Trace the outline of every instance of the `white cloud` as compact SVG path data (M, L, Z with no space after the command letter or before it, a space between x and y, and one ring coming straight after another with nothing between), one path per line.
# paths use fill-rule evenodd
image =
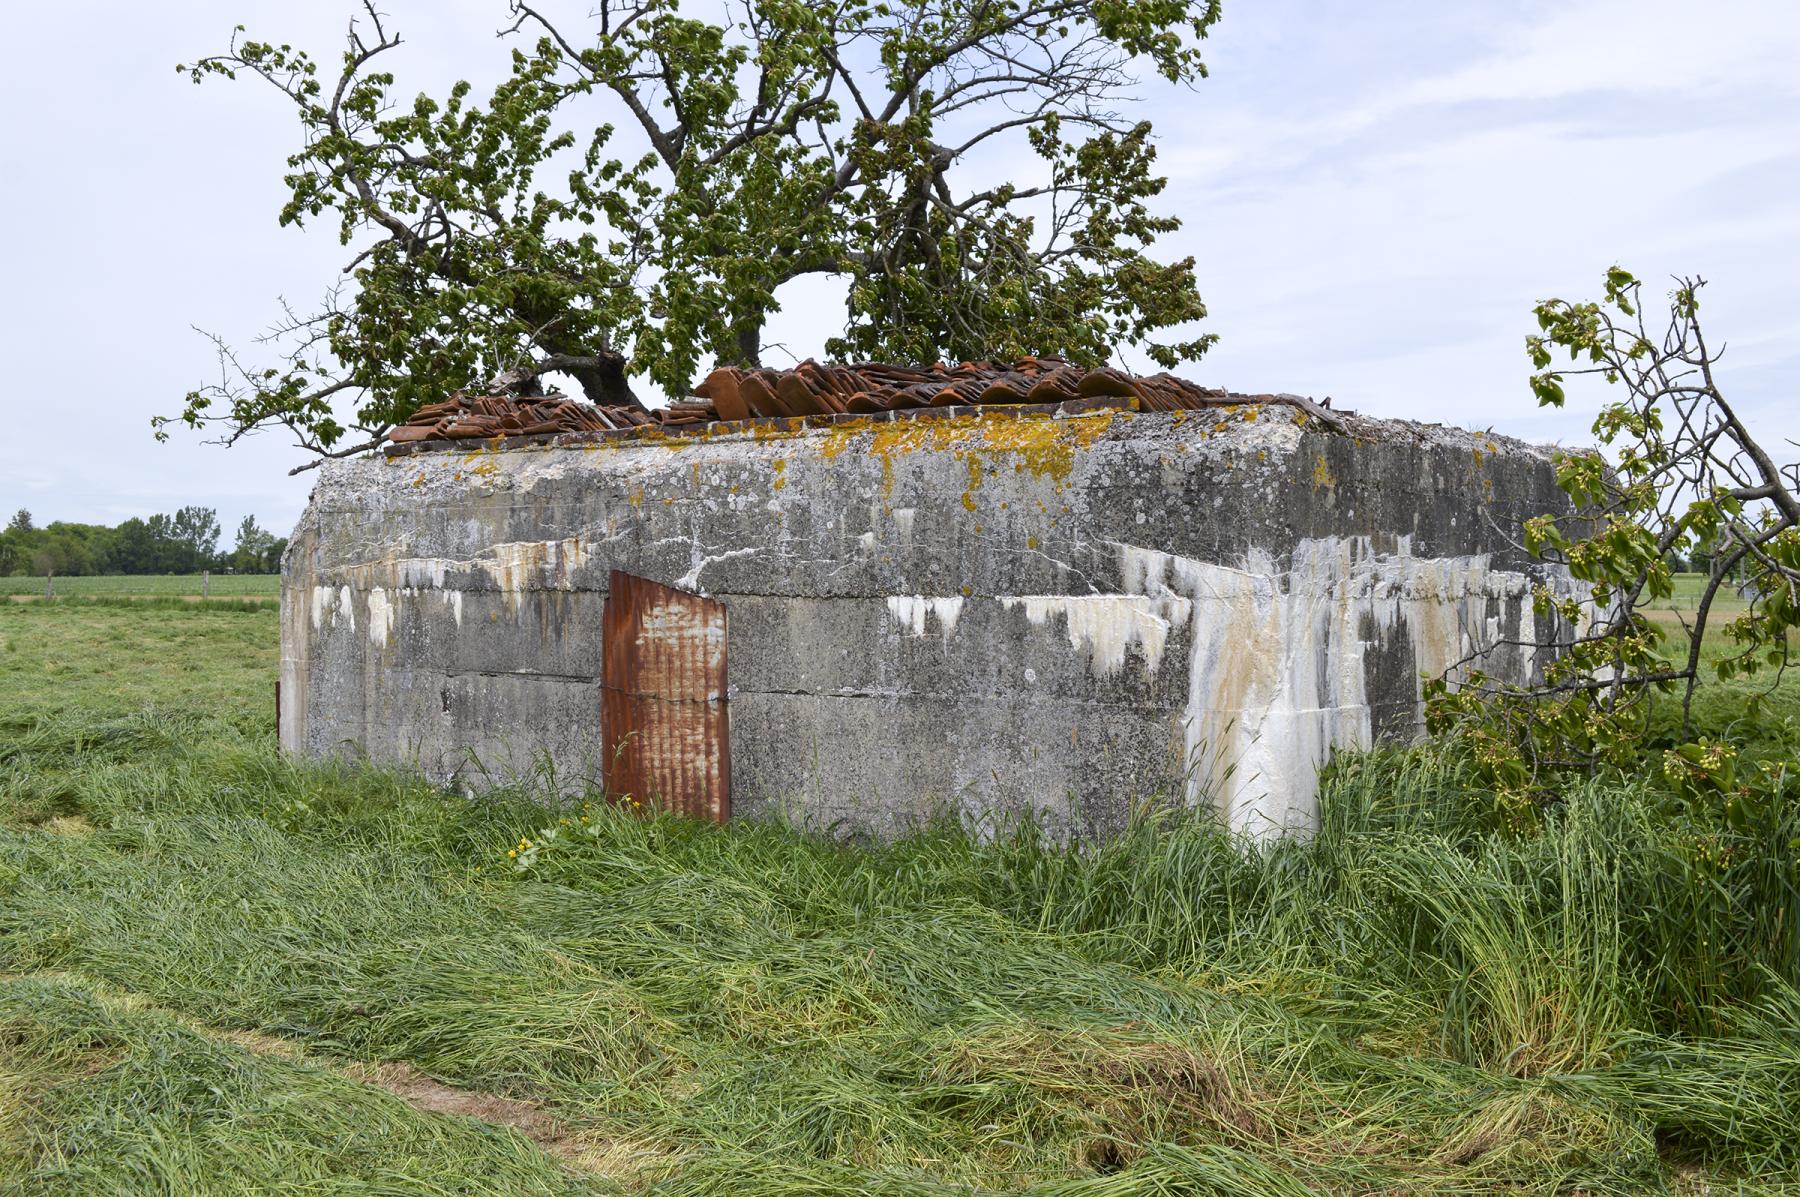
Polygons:
M1467 422L1578 440L1587 417L1538 413L1526 392L1522 343L1532 302L1548 294L1591 295L1604 268L1618 260L1652 280L1667 272L1701 272L1714 280L1709 314L1715 326L1757 349L1736 354L1731 371L1752 395L1774 389L1759 371L1776 367L1800 326L1783 293L1800 261L1800 211L1768 198L1800 185L1800 106L1781 57L1800 31L1800 12L1769 4L1731 4L1700 28L1689 5L1604 2L1561 6L1540 20L1475 25L1455 61L1420 51L1436 70L1357 79L1354 86L1305 88L1279 72L1287 45L1238 32L1247 54L1201 90L1193 115L1165 126L1176 201L1188 225L1169 248L1196 254L1221 345L1194 373L1242 389L1294 389L1334 395L1368 412ZM1350 63L1406 51L1389 5L1367 21L1336 26L1343 38L1323 61ZM1759 400L1754 405L1773 427L1800 431L1800 419ZM1233 10L1239 22L1294 20L1292 10ZM1212 58L1230 55L1230 31Z
M1800 31L1793 5L1785 0L1717 0L1701 7L1688 0L1590 0L1556 7L1539 20L1520 20L1501 34L1492 53L1452 71L1423 79L1398 90L1390 102L1396 107L1418 104L1449 104L1488 100L1548 100L1607 90L1646 94L1675 92L1692 96L1751 87L1791 96L1800 85L1793 70L1794 35Z

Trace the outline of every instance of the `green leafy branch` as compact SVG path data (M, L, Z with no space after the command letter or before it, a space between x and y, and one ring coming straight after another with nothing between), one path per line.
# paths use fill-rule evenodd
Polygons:
M1671 293L1667 327L1654 333L1645 317L1641 282L1617 266L1606 274L1601 302L1544 301L1535 308L1539 331L1526 339L1539 404L1562 407L1568 380L1594 375L1619 388L1619 396L1601 407L1592 428L1601 452L1559 454L1556 481L1573 502L1573 515L1543 515L1525 523L1523 544L1540 559L1561 564L1589 592L1584 600L1537 591L1537 615L1561 634L1543 644L1541 677L1526 685L1507 684L1478 669L1456 686L1441 679L1430 686L1427 716L1434 729L1459 733L1512 819L1527 818L1552 792L1554 778L1567 771L1627 766L1644 751L1657 696L1680 695L1680 740L1689 740L1705 644L1721 636L1732 648L1713 664L1721 679L1767 672L1772 690L1792 662L1791 637L1800 617L1800 466L1778 463L1751 432L1720 386L1715 367L1720 355L1706 339L1699 315L1702 279L1678 279ZM1690 741L1668 751L1664 773L1687 794L1715 792L1733 804L1775 800L1765 777L1733 768L1732 755L1717 744ZM1673 594L1672 556L1705 552L1711 565L1691 620L1680 617L1684 638L1672 639L1645 611ZM1729 586L1746 598L1744 613L1718 627L1713 605ZM1766 691L1749 696L1745 715L1753 718Z

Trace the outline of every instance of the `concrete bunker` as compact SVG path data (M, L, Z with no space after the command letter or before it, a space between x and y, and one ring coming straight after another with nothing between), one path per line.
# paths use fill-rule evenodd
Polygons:
M1413 736L1421 726L1421 674L1440 674L1480 649L1488 672L1523 677L1536 669L1532 585L1569 583L1519 552L1501 530L1564 505L1548 451L1495 435L1334 414L1328 425L1300 405L1221 401L1197 410L1148 411L1126 398L1007 408L944 406L917 415L841 413L418 446L325 466L283 562L281 744L304 756L350 755L415 767L434 780L475 790L536 773L566 792L602 784L617 737L602 731L604 610L616 571L700 596L729 612L724 738L734 816L782 814L819 831L893 836L948 808L971 821L1030 811L1058 833L1104 837L1147 800L1214 804L1233 828L1258 837L1313 824L1317 771L1333 749Z

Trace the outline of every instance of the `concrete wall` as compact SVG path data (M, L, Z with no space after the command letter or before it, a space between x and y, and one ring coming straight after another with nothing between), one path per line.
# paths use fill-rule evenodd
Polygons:
M1340 435L1288 409L1249 407L1194 413L1101 412L1054 417L988 416L346 461L325 467L284 561L281 743L302 755L349 754L414 765L432 778L474 789L549 766L565 790L599 777L600 615L610 568L716 596L728 604L733 801L739 817L777 810L817 828L890 835L948 804L972 817L1031 808L1062 831L1103 836L1150 798L1216 803L1234 827L1257 836L1314 820L1316 771L1329 749L1417 731L1421 673L1439 674L1477 646L1537 638L1529 592L1535 570L1495 530L1565 506L1546 452L1492 435L1350 418ZM1502 646L1486 667L1517 674L1534 668L1529 652Z

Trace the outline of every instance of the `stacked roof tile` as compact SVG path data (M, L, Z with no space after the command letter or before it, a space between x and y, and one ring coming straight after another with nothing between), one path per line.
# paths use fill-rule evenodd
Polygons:
M1290 395L1238 395L1197 385L1166 373L1136 377L1111 368L1083 368L1058 359L1026 357L1006 365L986 362L914 367L875 363L836 365L807 361L789 370L717 368L696 389L696 396L650 412L627 406L595 406L561 396L471 396L460 393L419 409L409 421L388 433L395 443L604 431L637 427L680 428L719 421L916 412L932 408L1049 405L1079 401L1128 403L1143 410L1170 411L1249 403L1271 403L1297 407L1331 424L1333 415L1310 400Z
M1087 369L1057 359L1028 357L1005 366L988 362L918 368L884 364L824 365L809 360L790 370L720 368L714 371L697 390L724 419L912 410L921 408L1052 403L1099 397L1138 398L1147 409L1162 410L1196 407L1221 400L1226 392L1205 389L1166 374L1139 378L1109 368Z

